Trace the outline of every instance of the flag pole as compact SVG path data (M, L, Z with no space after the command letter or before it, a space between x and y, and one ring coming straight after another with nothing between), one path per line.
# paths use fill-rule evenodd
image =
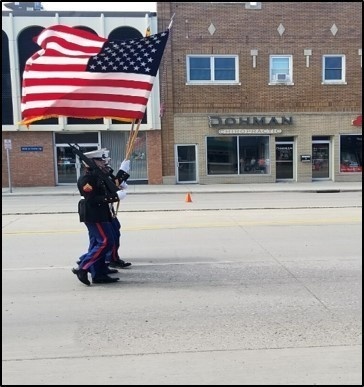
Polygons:
M135 141L137 137L139 128L141 124L142 120L140 119L139 118L137 125L137 126L134 130L135 123L135 119L132 124L132 129L131 129L128 142L127 147L125 159L127 160L130 159L131 154L133 150Z
M129 160L134 146L134 144L138 130L139 130L140 124L142 120L140 118L136 129L134 129L136 120L133 120L132 123L130 132L126 148L125 160ZM119 200L116 205L116 209L113 212L115 217L116 216L117 216L119 210L120 202Z
M128 140L126 149L125 160L129 160L131 155L134 148L134 144L137 137L138 133L142 120L143 119L139 119L137 125L137 126L134 130L136 120L133 120ZM149 37L151 34L149 16L147 13L145 16L146 24L146 28L145 37ZM117 215L119 207L120 201L118 201L117 204L116 211L116 215Z
M134 146L135 141L137 137L138 133L142 120L143 119L139 119L137 125L137 126L134 130L135 123L135 119L132 123L131 131L130 132L128 141L127 146L126 154L125 158L126 160L130 159ZM150 28L149 17L147 13L146 16L146 26L147 24L145 36L146 37L150 36L151 33ZM172 26L175 13L174 13L171 18L168 28L168 30L170 30Z
M127 146L125 158L127 160L129 159L133 150L135 141L137 137L139 128L141 124L142 120L143 119L139 119L137 125L136 129L134 130L135 123L135 119L132 123L131 131L130 132L128 141ZM147 12L145 15L146 29L145 33L145 37L149 37L151 35L150 24L149 14Z
M128 155L130 147L131 147L132 138L134 130L135 122L137 121L133 120L132 122L130 131L129 136L126 147L125 158L126 159L128 159L127 155Z
M168 30L170 30L172 26L174 17L175 17L175 13L174 13L171 18L168 28Z

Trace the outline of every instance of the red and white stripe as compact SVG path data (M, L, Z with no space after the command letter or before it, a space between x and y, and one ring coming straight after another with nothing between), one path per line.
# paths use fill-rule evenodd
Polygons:
M103 45L107 40L89 32L62 25L55 25L42 31L36 40L42 49L28 59L23 76L22 109L23 124L29 124L40 119L60 116L84 118L96 118L107 117L125 121L143 118L155 77L146 75L127 73L94 73L86 71L89 58L99 53Z

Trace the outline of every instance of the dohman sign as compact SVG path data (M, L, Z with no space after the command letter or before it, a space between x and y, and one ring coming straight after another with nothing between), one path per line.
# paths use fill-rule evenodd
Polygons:
M279 117L271 116L240 116L230 117L212 116L208 116L209 123L209 127L235 126L245 126L249 125L256 126L262 126L285 125L293 125L293 117L287 117L283 116Z

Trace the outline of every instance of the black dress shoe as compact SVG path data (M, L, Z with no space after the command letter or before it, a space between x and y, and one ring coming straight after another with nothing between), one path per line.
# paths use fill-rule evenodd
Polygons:
M122 260L118 259L120 260L115 261L111 261L109 264L110 267L115 268L125 268L131 266L131 264L130 262L126 262Z
M106 273L107 274L114 274L118 273L118 270L116 269L107 268Z
M92 279L92 283L97 284L113 283L118 281L120 279L118 278L113 278L106 275L104 276L102 276L96 277Z
M81 282L88 286L90 285L90 281L88 279L88 275L86 270L82 269L78 269L72 268L72 272L76 275L80 282Z

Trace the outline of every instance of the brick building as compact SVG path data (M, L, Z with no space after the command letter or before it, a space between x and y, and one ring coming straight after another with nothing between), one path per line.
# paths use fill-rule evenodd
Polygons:
M162 120L163 179L165 183L263 183L281 181L309 182L313 180L362 181L362 131L361 122L362 90L362 59L361 54L362 2L297 2L217 3L157 2L158 30L163 30L174 16L170 39L160 70L160 82L161 102L164 113Z
M301 2L213 3L157 2L157 12L149 15L152 33L163 31L173 21L169 41L160 66L159 82L155 82L132 162L131 181L151 184L216 183L263 183L281 181L309 182L313 180L362 181L362 59L361 54L362 2ZM79 142L87 151L101 146L111 148L114 162L124 155L130 126L104 119L99 122L72 119L46 120L28 129L17 124L20 119L20 96L21 75L25 60L38 49L30 42L42 29L53 24L66 24L91 29L100 36L119 38L142 36L146 29L145 13L119 13L24 11L2 12L3 38L3 95L2 138L12 141L10 160L13 186L47 186L74 183L81 172L79 164L69 153L67 142ZM3 188L8 185L7 154L3 151Z
M2 137L3 141L2 164L2 186L6 188L9 184L8 168L10 172L11 184L15 187L38 186L50 186L68 184L75 184L83 169L83 165L73 153L68 143L79 143L85 152L105 146L111 150L112 166L116 170L125 155L132 124L106 118L93 120L66 117L52 118L36 122L28 127L18 124L21 120L20 103L22 77L26 60L41 48L32 41L44 28L58 24L62 24L80 28L104 37L121 40L144 37L148 26L152 34L157 33L157 21L155 12L95 12L47 11L38 3L9 3L14 5L13 11L2 11L2 79L3 83L2 104ZM140 126L131 159L131 182L138 183L161 184L162 180L160 104L159 99L159 84L157 75L147 106L145 116Z

